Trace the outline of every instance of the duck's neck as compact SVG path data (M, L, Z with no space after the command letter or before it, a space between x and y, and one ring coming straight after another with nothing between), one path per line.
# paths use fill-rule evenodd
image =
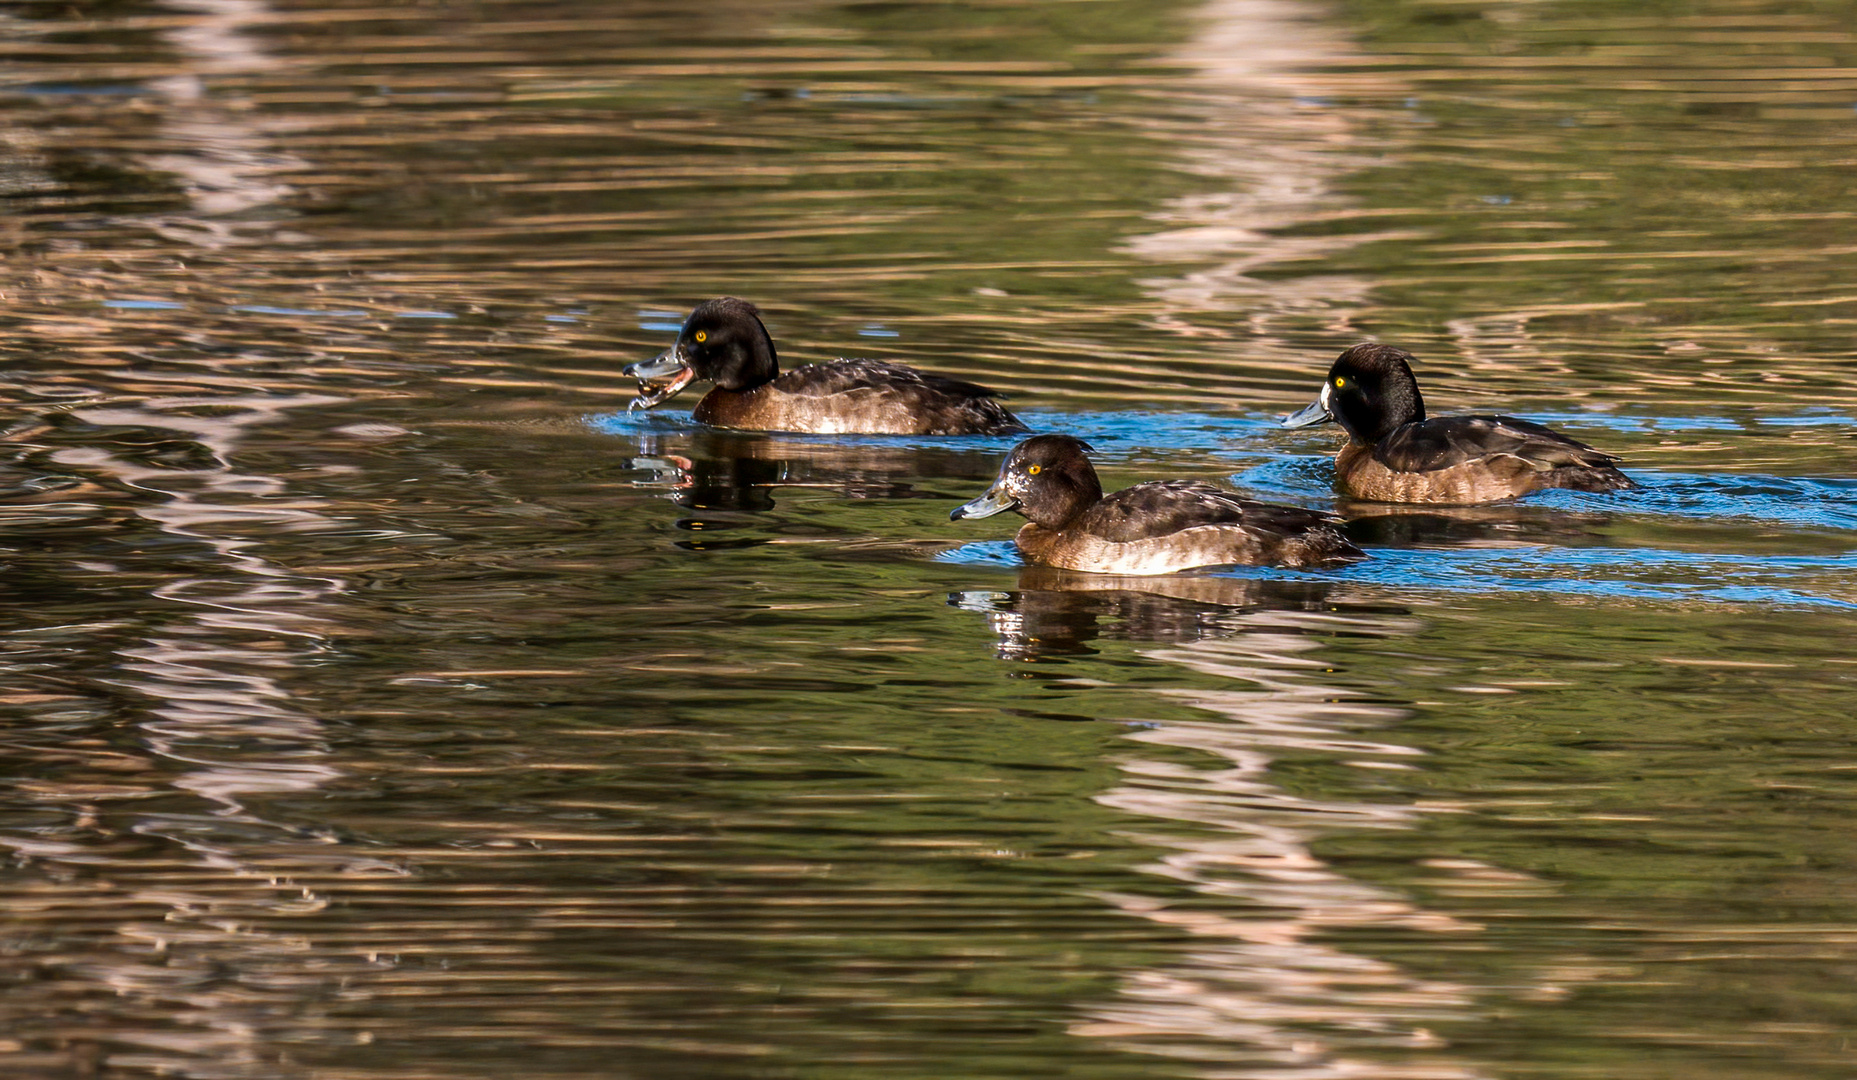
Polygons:
M767 415L766 386L762 384L745 390L731 390L718 385L705 394L693 410L692 417L697 422L719 427L740 428L766 428L779 426L775 419Z
M1411 423L1423 421L1426 417L1424 406L1416 384L1401 385L1396 383L1387 387L1379 400L1371 407L1357 410L1344 408L1335 417L1354 442L1367 445L1374 445L1397 429Z
M1058 537L1057 531L1033 522L1028 522L1018 530L1014 543L1029 561L1046 564L1051 563L1051 554Z
M1072 526L1104 498L1100 483L1093 473L1082 476L1046 473L1046 484L1036 488L1022 500L1019 512L1029 520L1049 530L1060 531Z
M780 372L776 350L770 337L756 319L755 327L759 332L738 335L724 346L720 356L711 363L711 373L717 387L732 391L746 391L765 385L776 379Z

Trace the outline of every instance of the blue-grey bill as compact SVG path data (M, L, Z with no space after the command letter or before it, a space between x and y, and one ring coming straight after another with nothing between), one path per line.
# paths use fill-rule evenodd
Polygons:
M1002 486L996 484L978 497L951 511L949 520L960 520L966 518L984 518L1015 508L1018 504L1018 500L1006 492Z
M649 360L637 362L624 368L622 373L636 378L639 385L638 395L628 407L628 411L653 408L674 396L694 378L694 372L680 357L677 350L673 348Z
M1284 418L1281 422L1281 427L1289 429L1302 428L1332 421L1333 417L1322 400L1318 399L1300 410Z

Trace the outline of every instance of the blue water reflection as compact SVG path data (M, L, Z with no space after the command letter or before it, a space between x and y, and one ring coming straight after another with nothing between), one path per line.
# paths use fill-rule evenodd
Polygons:
M1831 591L1857 569L1857 553L1827 557L1775 557L1633 548L1564 548L1532 545L1505 548L1371 549L1371 558L1330 572L1261 567L1237 567L1205 573L1251 580L1300 581L1326 580L1379 586L1405 594L1438 591L1481 595L1509 592L1670 602L1697 601L1857 608L1857 598L1834 595ZM963 544L937 556L938 561L971 566L1014 568L1024 565L1010 541L990 540Z
M1822 558L1758 556L1635 548L1562 548L1530 546L1517 548L1375 549L1372 558L1335 572L1338 579L1374 583L1403 590L1445 590L1478 593L1525 592L1551 595L1665 601L1695 601L1857 607L1857 601L1823 592L1843 582L1857 566L1857 553Z

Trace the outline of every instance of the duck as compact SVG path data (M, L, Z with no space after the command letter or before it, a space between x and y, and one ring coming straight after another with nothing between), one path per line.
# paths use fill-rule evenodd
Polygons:
M1613 464L1617 458L1535 422L1500 415L1462 415L1428 418L1411 366L1415 357L1401 349L1381 343L1361 343L1348 348L1334 361L1316 401L1281 420L1283 428L1301 428L1337 421L1349 438L1336 457L1336 488L1346 496L1370 502L1472 505L1510 499L1549 487L1598 493L1632 488L1633 482Z
M715 386L697 403L692 415L697 422L724 428L823 434L989 435L1021 434L1031 430L995 400L996 392L976 384L922 372L902 364L872 359L837 359L780 372L775 346L754 304L736 297L721 297L699 304L685 321L674 345L657 357L626 366L622 372L639 380L639 393L628 410L658 407L696 379L712 382Z
M1022 441L1011 450L993 484L981 495L952 510L950 520L985 518L1011 509L1027 519L1014 538L1019 551L1033 563L1086 572L1145 576L1215 565L1268 565L1308 567L1363 557L1364 553L1338 532L1334 516L1302 508L1251 501L1203 482L1184 480L1146 481L1106 496L1088 455L1094 449L1080 438L1059 434L1042 434Z

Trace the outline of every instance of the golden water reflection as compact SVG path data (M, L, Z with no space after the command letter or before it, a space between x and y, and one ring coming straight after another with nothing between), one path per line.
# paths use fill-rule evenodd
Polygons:
M189 1075L244 1075L270 1055L260 1019L283 1005L206 991L225 971L268 971L300 992L325 980L305 967L309 942L295 933L258 929L256 923L321 913L329 897L306 883L337 869L361 873L370 860L338 847L332 835L271 819L253 805L280 796L302 797L345 776L330 760L327 725L293 688L328 654L344 580L282 567L262 553L269 540L346 527L277 478L238 467L252 433L334 400L326 396L254 394L161 398L76 409L71 420L113 433L162 436L153 460L103 443L49 450L41 459L78 475L99 495L129 495L133 516L152 531L140 544L186 551L190 569L150 583L142 625L95 628L114 647L96 687L117 697L130 734L127 753L79 752L92 769L113 782L48 781L28 786L33 802L59 813L28 833L0 832L0 844L53 880L152 856L165 868L151 880L137 873L72 894L26 889L9 897L13 933L67 935L79 924L90 944L36 968L45 993L8 1028L22 1040L0 1048L0 1060L20 1069L109 1067L181 1071ZM101 579L132 572L132 553L74 559L72 576ZM110 996L125 1016L146 1016L147 1028L80 1022L99 993ZM35 679L30 674L7 689L17 699L33 694ZM10 965L31 973L37 950L26 949ZM32 640L52 627L14 630L15 640ZM186 468L170 463L184 445Z
M1189 898L1171 902L1130 892L1098 894L1122 912L1192 936L1175 963L1126 973L1118 1000L1093 1007L1072 1032L1238 1077L1389 1075L1452 1079L1490 1074L1450 1057L1431 1027L1481 1015L1478 989L1420 976L1332 943L1338 933L1384 930L1456 937L1477 934L1479 926L1332 869L1313 850L1320 839L1348 831L1413 829L1426 814L1449 811L1405 802L1340 801L1294 794L1272 772L1281 757L1317 755L1363 771L1413 769L1423 751L1367 734L1398 723L1409 711L1325 678L1332 636L1405 639L1422 624L1413 616L1380 611L1330 584L1201 577L1121 578L1028 568L1012 594L963 594L956 602L985 613L1005 660L1038 659L1098 636L1168 643L1141 653L1149 661L1190 671L1197 689L1157 689L1155 694L1217 719L1137 721L1130 743L1188 753L1120 758L1121 784L1097 796L1098 803L1154 823L1128 835L1164 853L1141 869L1187 888Z
M1406 710L1361 701L1362 693L1322 681L1323 637L1336 632L1400 639L1413 631L1413 618L1328 611L1268 611L1253 616L1241 632L1148 652L1147 656L1242 688L1160 692L1220 718L1201 722L1163 721L1128 737L1140 744L1194 751L1218 763L1205 766L1137 757L1123 761L1124 784L1098 797L1105 805L1190 830L1141 829L1140 837L1167 852L1146 870L1181 883L1206 902L1163 904L1139 897L1105 896L1130 914L1184 931L1195 938L1177 964L1129 974L1118 1001L1092 1010L1092 1019L1072 1030L1171 1058L1193 1060L1226 1076L1325 1077L1368 1075L1450 1078L1488 1075L1451 1059L1429 1027L1478 1014L1473 988L1408 974L1394 964L1348 951L1325 940L1340 931L1386 929L1452 936L1474 934L1479 927L1332 870L1312 849L1317 840L1341 830L1412 829L1425 810L1409 804L1330 800L1295 795L1271 775L1273 762L1284 754L1322 754L1361 769L1410 769L1419 750L1366 737L1364 732L1398 722ZM1387 1052L1398 1052L1400 1064L1388 1069Z
M1848 274L1849 42L1839 7L1781 17L1719 4L1653 28L1628 7L1301 6L1266 0L1050 5L486 4L460 10L178 0L12 12L0 81L0 292L0 564L7 588L0 679L7 720L0 1069L28 1076L354 1077L664 1075L1001 1075L1486 1076L1505 1052L1525 1070L1650 1075L1774 1060L1774 1076L1839 1076L1847 697L1842 611L1621 598L1603 551L1582 607L1490 595L1474 561L1442 587L1209 575L1136 581L931 561L958 543L945 510L995 469L1002 446L807 441L612 420L634 389L619 373L699 298L736 291L767 307L786 361L868 351L999 386L1048 426L1100 430L1120 480L1252 469L1318 503L1328 440L1265 429L1343 344L1369 332L1413 344L1436 408L1602 407L1634 468L1770 473L1801 514L1725 525L1680 484L1653 510L1364 513L1352 527L1382 549L1593 546L1595 538L1734 555L1752 573L1848 546L1842 517L1810 512L1849 486ZM1385 841L1379 877L1334 853L1360 836Z

